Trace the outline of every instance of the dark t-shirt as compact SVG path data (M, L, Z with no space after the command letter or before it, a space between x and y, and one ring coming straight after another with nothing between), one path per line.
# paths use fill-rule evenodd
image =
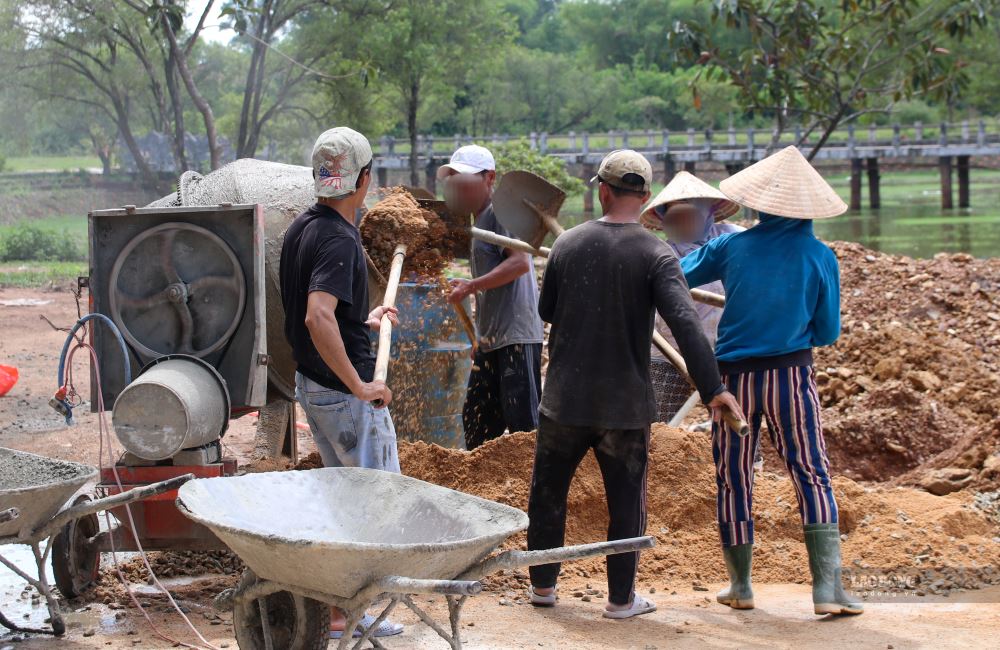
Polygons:
M308 294L316 290L330 294L338 299L335 315L348 357L363 381L372 382L374 371L374 356L366 322L369 311L367 272L363 248L358 230L331 207L315 204L295 218L285 233L280 262L280 281L285 317L285 335L291 346L300 373L325 387L343 392L349 392L344 384L323 361L305 324Z
M555 241L544 275L539 304L541 318L552 324L549 340L549 361L540 409L541 413L562 425L617 429L642 429L655 420L656 408L649 372L654 308L669 325L704 402L723 388L713 351L704 334L677 259L668 246L638 223L624 224L590 221L571 229Z

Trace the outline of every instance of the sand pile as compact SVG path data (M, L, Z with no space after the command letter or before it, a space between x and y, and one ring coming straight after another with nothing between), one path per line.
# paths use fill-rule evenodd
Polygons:
M401 188L390 188L387 195L366 212L359 226L363 244L377 267L386 277L389 273L393 252L398 244L408 244L403 273L404 277L435 281L440 279L449 260L448 249L444 247L447 236L447 228L442 220L432 211L421 208L413 197Z
M1000 410L1000 260L977 260L966 254L940 254L930 261L881 254L852 243L832 243L841 265L843 334L835 346L817 350L816 362L828 444L835 470L855 479L885 480L904 475L909 483L922 484L932 470L941 468L949 450L957 457L969 452L965 462L972 478L947 485L938 481L935 491L944 492L968 486L996 488L997 438L988 432Z
M845 566L856 571L888 571L913 569L931 592L959 586L972 587L999 581L1000 546L993 539L1000 531L984 513L957 496L940 497L909 488L866 488L846 478L836 477L835 486L841 513ZM654 424L648 485L648 533L656 538L658 547L642 555L640 582L654 586L668 580L719 581L725 578L716 528L714 467L707 435ZM531 433L508 434L469 453L421 443L399 443L403 473L526 510L535 440ZM766 471L755 482L755 508L757 536L754 573L761 582L802 582L808 579L808 567L793 490L787 476ZM606 537L607 518L601 476L591 454L580 467L571 489L566 543L599 541ZM564 565L567 574L589 579L603 574L603 561L586 561ZM511 545L524 548L522 534L508 541Z

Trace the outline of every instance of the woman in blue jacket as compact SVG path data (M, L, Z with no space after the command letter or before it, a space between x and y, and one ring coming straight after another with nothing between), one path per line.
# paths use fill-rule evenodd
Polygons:
M690 287L722 281L728 299L719 323L716 353L724 382L737 397L752 431L743 438L723 424L713 425L713 445L718 491L717 503L721 542L732 585L718 595L717 601L735 608L753 608L750 572L753 539L752 496L754 454L759 444L761 423L766 421L770 439L791 475L803 523L813 585L815 614L861 614L862 606L848 598L841 585L841 560L837 505L832 488L813 365L812 347L831 345L840 333L839 271L835 254L813 235L812 220L840 215L848 208L795 147L789 147L721 182L720 189L733 201L759 212L760 223L741 233L723 235L683 258L681 263Z

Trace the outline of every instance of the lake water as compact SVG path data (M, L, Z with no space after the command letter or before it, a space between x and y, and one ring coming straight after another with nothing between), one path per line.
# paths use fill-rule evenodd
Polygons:
M971 208L943 211L940 206L941 199L937 173L927 171L883 173L881 189L883 207L877 211L866 209L859 212L849 212L839 217L817 221L815 226L817 235L823 239L853 241L882 252L928 258L939 252L966 252L978 257L1000 257L1000 170L974 170L971 174ZM581 200L570 199L560 219L570 225L583 219ZM827 177L846 201L849 194L849 177ZM957 204L957 178L953 181L955 203ZM867 178L862 197L867 204Z

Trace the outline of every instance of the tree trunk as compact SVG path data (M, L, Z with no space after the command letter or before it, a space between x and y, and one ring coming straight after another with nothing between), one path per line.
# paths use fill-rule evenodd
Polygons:
M221 165L221 153L217 141L217 135L213 112L211 107L198 90L194 82L193 77L187 65L186 57L179 46L172 27L166 13L162 12L160 17L161 23L168 38L171 51L176 61L177 69L194 104L203 117L210 156L210 167L213 171Z
M420 187L418 163L418 133L417 114L419 103L419 83L415 81L411 83L407 107L407 125L410 144L410 154L409 158L410 174L410 182L411 186Z
M783 109L779 109L776 113L770 141L769 142L765 154L767 156L775 152L779 144L785 128L785 118Z
M176 69L176 60L171 50L165 65L165 71L166 83L172 106L173 118L173 143L175 160L178 167L178 173L188 170L189 166L186 156L185 130L183 114L183 106L177 82Z
M165 194L167 190L162 186L159 180L146 161L130 127L128 111L119 97L111 97L115 118L116 125L126 146L134 159L143 187L160 195Z

